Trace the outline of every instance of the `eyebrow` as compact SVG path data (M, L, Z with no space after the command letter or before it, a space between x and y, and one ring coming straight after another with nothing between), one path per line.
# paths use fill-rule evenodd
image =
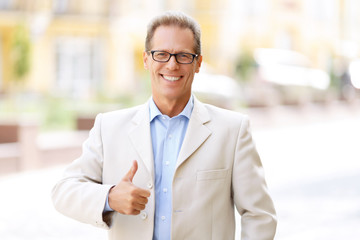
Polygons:
M196 54L194 53L193 52L189 50L188 52L188 50L184 50L172 52L172 51L164 49L155 49L151 51L163 51L168 52L174 54L183 53L187 53Z

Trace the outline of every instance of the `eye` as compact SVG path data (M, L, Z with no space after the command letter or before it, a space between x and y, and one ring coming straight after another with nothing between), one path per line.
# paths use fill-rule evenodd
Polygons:
M155 52L155 55L158 57L164 57L168 56L168 53L164 52Z
M192 57L192 55L187 53L179 53L179 55L178 56L183 59L193 58Z

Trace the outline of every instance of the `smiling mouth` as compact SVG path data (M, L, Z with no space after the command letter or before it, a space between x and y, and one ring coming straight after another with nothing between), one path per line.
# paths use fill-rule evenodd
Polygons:
M172 82L179 80L181 77L177 77L171 76L161 75L164 79Z

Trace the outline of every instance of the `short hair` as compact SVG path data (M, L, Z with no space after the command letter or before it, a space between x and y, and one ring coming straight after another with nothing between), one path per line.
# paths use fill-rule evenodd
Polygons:
M179 11L168 11L152 19L148 25L147 30L147 34L145 44L145 51L151 51L151 42L155 32L158 27L163 26L177 26L181 28L188 29L192 31L194 38L194 48L195 54L201 55L201 32L200 25L191 17Z

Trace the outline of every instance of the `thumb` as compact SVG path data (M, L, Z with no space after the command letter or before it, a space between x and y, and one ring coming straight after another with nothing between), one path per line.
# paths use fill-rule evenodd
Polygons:
M138 164L136 160L134 160L132 164L132 166L130 170L128 172L124 177L123 179L124 181L128 181L132 182L135 175L138 169Z

